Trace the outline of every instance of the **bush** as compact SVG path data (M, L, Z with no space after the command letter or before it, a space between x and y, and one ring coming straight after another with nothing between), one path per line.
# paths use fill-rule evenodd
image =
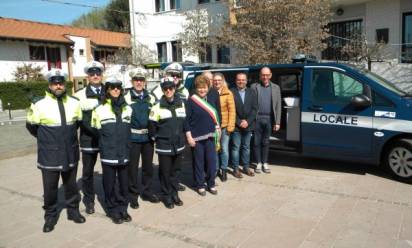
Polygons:
M11 103L11 109L24 109L29 107L32 99L38 96L44 96L44 92L48 87L48 81L37 81L35 82L0 82L0 98L2 101L4 110L8 109L7 103ZM66 90L70 95L72 91L73 83L71 82L66 82Z

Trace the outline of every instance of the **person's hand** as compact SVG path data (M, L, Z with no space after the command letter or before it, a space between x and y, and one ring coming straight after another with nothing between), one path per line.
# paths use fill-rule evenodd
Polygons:
M245 129L246 128L248 127L248 122L246 120L242 120L240 126Z
M186 132L186 137L188 142L191 147L195 147L196 143L196 142L193 138L191 134L191 132Z
M273 131L275 132L279 130L280 129L280 125L279 124L275 124L273 127Z
M189 137L188 140L188 142L191 147L195 147L196 143L196 141L191 137Z

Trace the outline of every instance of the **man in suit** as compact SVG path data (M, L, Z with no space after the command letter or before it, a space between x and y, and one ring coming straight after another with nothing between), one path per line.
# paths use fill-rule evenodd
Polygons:
M258 110L254 135L254 153L257 164L255 171L256 173L260 173L262 169L266 173L271 173L267 163L269 150L269 140L272 130L275 132L280 129L281 111L281 92L279 86L270 81L272 77L271 69L267 67L263 67L260 72L260 82L254 84L250 87L256 92L258 100Z
M253 171L249 169L250 155L250 144L252 133L254 129L258 105L257 97L255 91L246 87L247 83L247 75L244 73L238 73L236 76L236 87L231 89L234 97L236 112L236 118L235 129L231 136L232 140L231 157L234 171L233 175L238 178L242 178L239 168L240 163L243 167L243 173L249 176L254 176Z

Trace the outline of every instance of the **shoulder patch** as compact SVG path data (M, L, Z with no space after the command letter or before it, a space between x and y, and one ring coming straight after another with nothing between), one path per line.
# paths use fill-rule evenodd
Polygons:
M45 98L45 96L34 96L32 97L31 97L30 101L34 104L41 100Z

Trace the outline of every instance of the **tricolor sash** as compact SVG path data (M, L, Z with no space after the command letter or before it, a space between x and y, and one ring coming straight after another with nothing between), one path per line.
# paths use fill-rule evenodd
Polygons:
M194 102L195 103L204 110L210 115L215 125L218 126L220 122L218 113L216 109L206 101L198 96L198 95L195 94L191 96L191 98ZM220 137L219 133L216 128L214 135L214 143L215 141L216 150L219 151L220 149Z

